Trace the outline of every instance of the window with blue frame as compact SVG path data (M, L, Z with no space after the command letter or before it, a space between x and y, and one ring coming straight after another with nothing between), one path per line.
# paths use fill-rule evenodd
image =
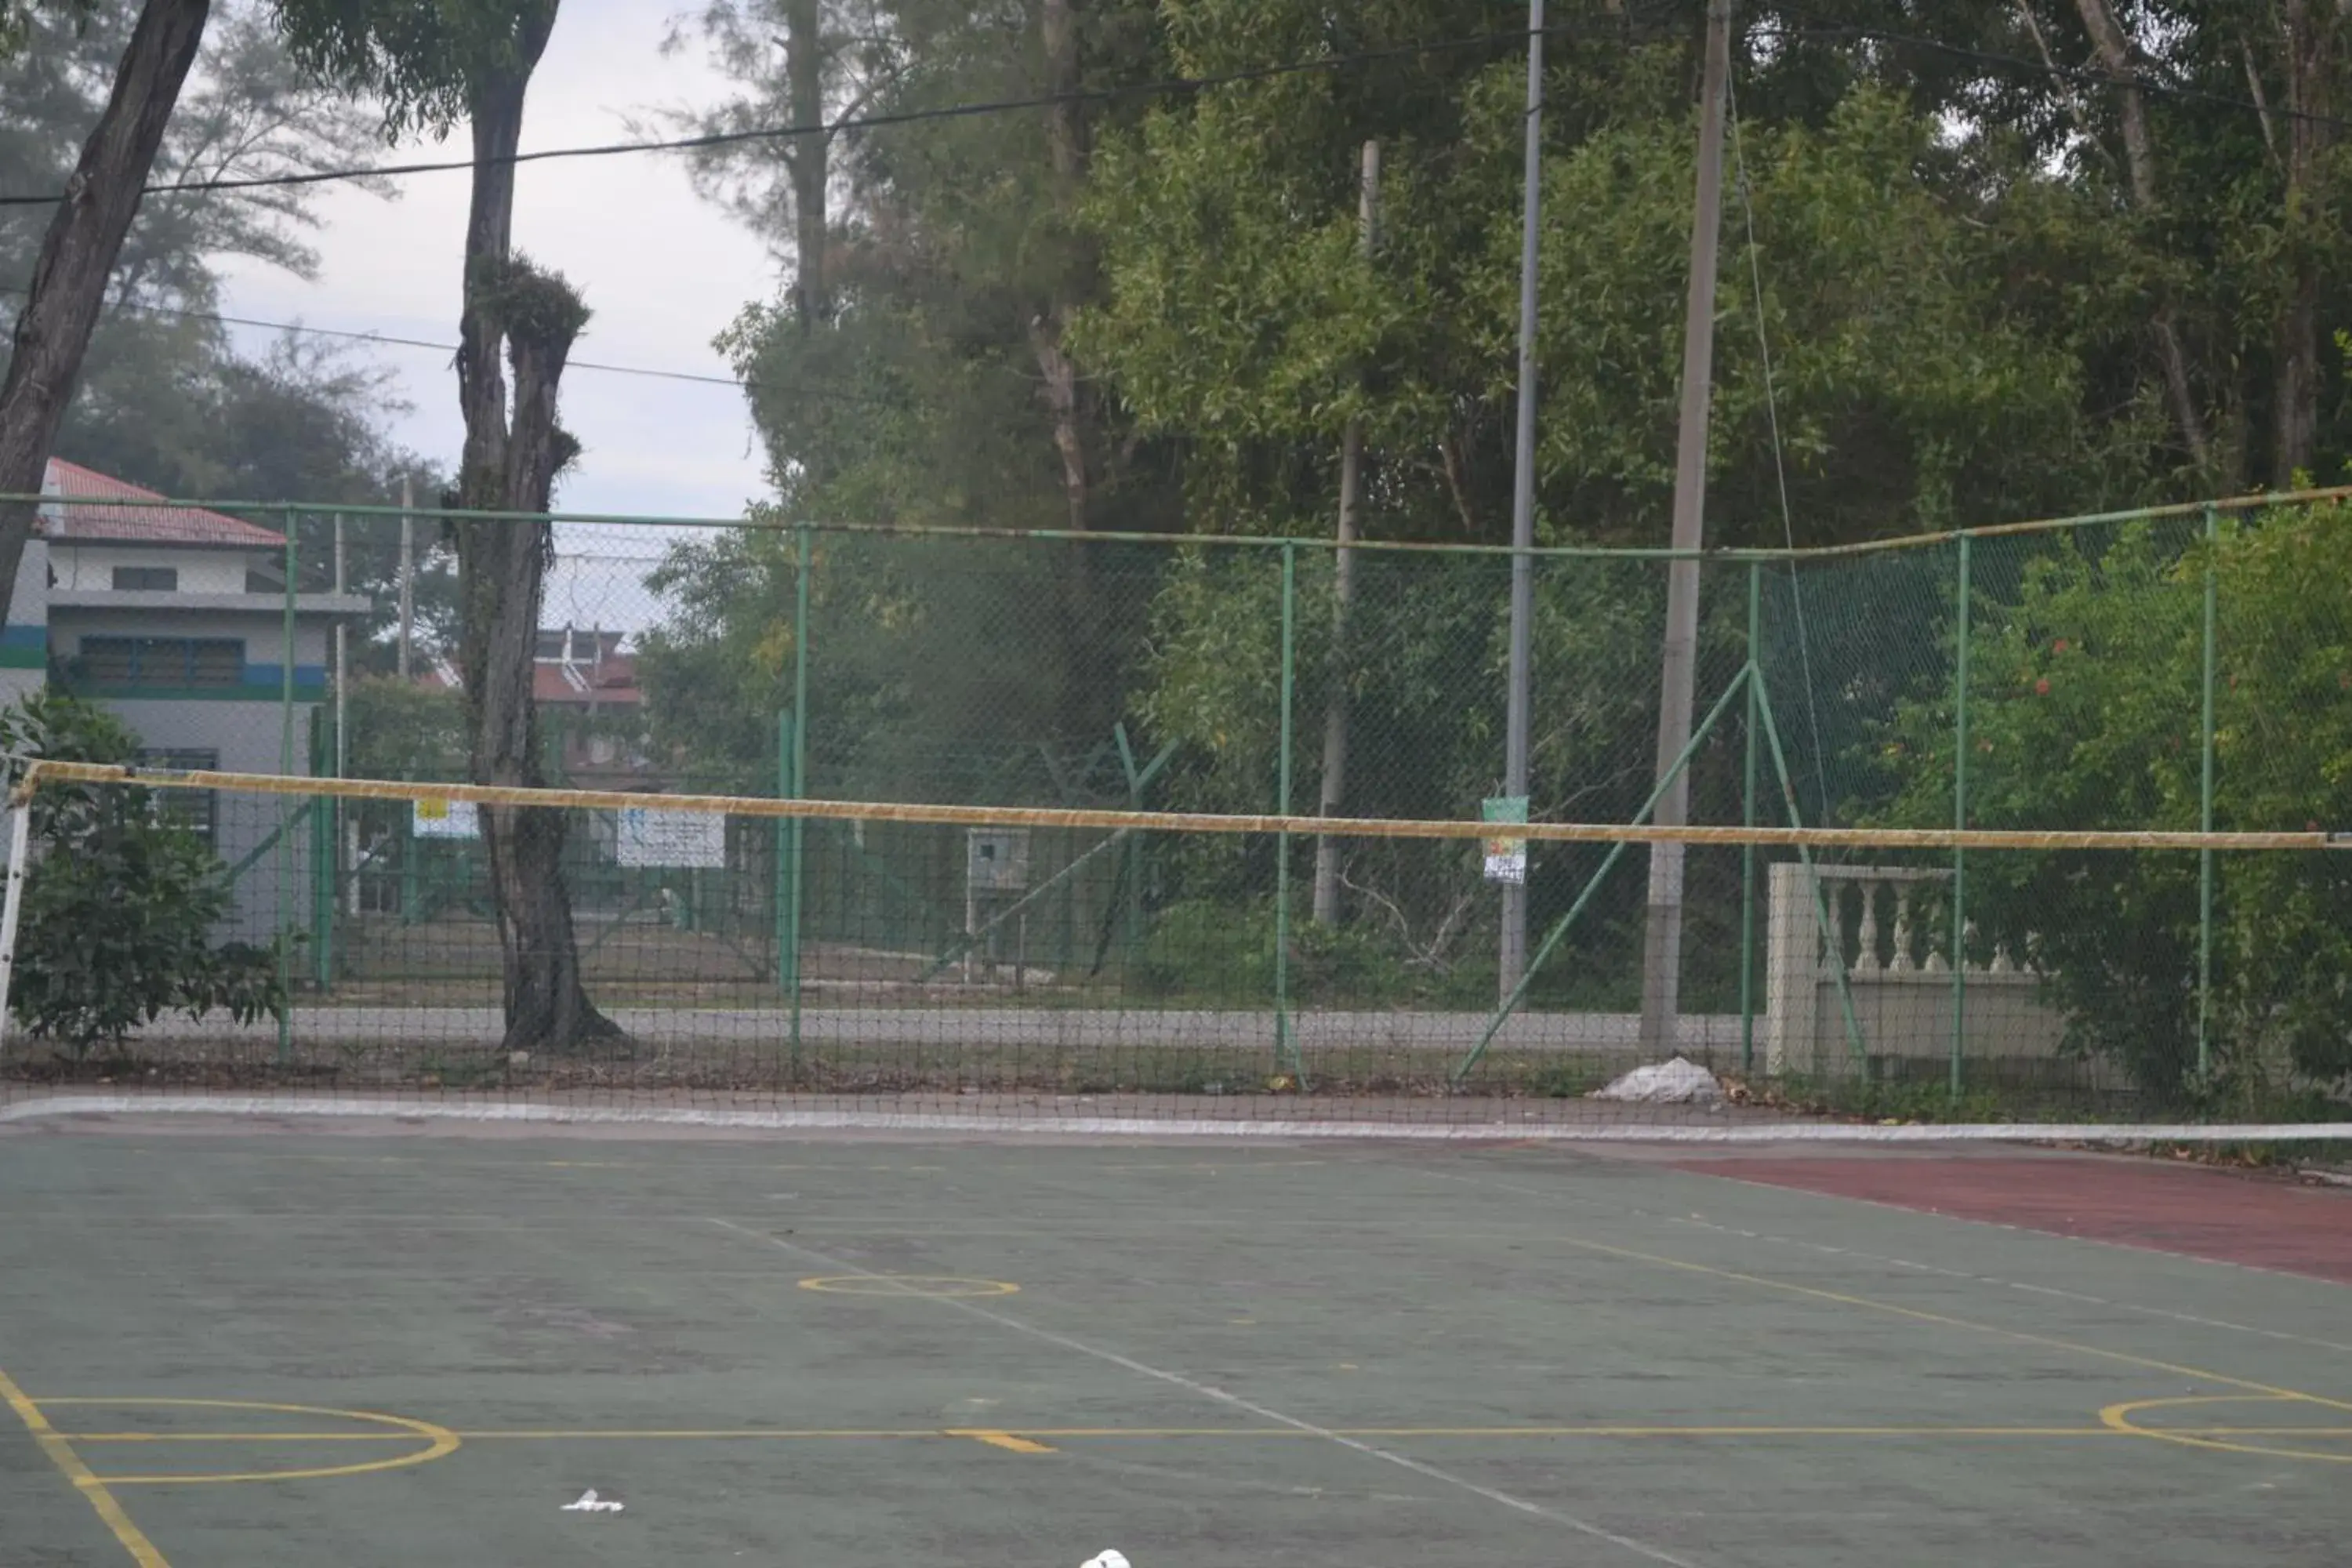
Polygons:
M79 677L93 684L170 687L236 687L243 682L246 651L245 639L93 637L85 635L80 643Z

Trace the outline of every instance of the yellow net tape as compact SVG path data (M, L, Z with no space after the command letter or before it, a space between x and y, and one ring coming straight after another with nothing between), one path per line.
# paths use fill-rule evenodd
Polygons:
M753 818L919 823L959 826L1339 836L1360 838L1479 839L1496 835L1496 825L1484 822L968 805L590 790L307 777L217 771L152 769L42 760L30 763L12 799L18 805L43 784L135 783L151 787L351 799L458 801L490 806L709 813ZM1658 843L1819 848L2074 850L2201 850L2230 851L2352 849L2352 832L2307 831L2242 832L1655 826L1619 823L1537 822L1510 825L1510 836L1545 843Z

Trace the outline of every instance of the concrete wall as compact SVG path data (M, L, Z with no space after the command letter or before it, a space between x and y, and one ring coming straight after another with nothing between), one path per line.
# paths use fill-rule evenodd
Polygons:
M175 638L238 638L246 644L246 684L277 689L284 642L282 602L265 596L249 596L255 607L247 612L166 607L168 595L122 595L140 604L101 606L67 604L53 605L50 611L50 644L61 658L79 656L82 637L148 637ZM315 686L326 679L331 621L314 614L297 619L295 646L296 682Z
M277 701L204 701L125 699L103 704L131 728L146 749L216 752L223 770L280 773L281 707ZM233 912L223 934L245 940L267 941L284 907L297 924L307 928L310 916L310 837L306 825L298 827L236 879ZM261 845L302 803L293 798L222 793L213 800L214 847L226 865L235 868ZM295 773L307 774L312 704L298 704L294 711ZM281 906L281 878L290 902Z
M47 542L37 536L27 541L10 596L4 625L0 625L0 706L16 702L45 683L48 644L47 575L48 568Z
M174 570L178 574L177 593L187 595L244 595L248 569L277 570L282 568L282 558L266 551L142 546L135 543L85 543L63 540L52 547L51 557L58 590L64 592L110 591L115 566L158 567Z

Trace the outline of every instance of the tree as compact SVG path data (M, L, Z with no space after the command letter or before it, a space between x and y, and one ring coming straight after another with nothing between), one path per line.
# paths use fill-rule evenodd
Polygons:
M299 500L322 509L298 521L306 587L326 587L332 572L331 507L394 501L405 476L428 496L439 493L441 476L384 438L381 422L400 408L384 373L358 359L352 349L290 332L255 356L240 354L217 320L222 258L244 256L309 279L319 259L306 241L320 185L157 194L143 201L122 245L53 454L172 495ZM299 174L363 162L376 142L380 114L348 93L322 87L297 68L260 12L241 3L217 10L154 162L151 184ZM68 181L137 17L134 7L110 7L77 20L54 9L33 19L26 52L0 66L0 187L26 193L58 188ZM50 214L31 206L0 208L0 297L32 271ZM352 585L388 589L396 568L396 521L353 519L349 526ZM420 592L428 614L448 601L446 569L429 563Z
M794 269L788 302L792 321L803 333L832 320L835 233L829 211L838 132L816 129L831 120L857 117L889 86L904 65L904 47L893 29L888 0L707 0L691 20L722 70L744 90L714 110L673 116L674 122L692 133L722 135L780 126L802 128L802 134L731 143L697 153L693 168L701 189L772 239ZM671 49L685 47L688 31L681 25L667 42Z
M2186 548L2137 524L2104 546L2064 540L2025 564L2013 593L1982 595L1972 616L1970 826L1988 828L2195 829L2200 821L2204 583L2211 573L2219 612L2215 827L2296 831L2352 818L2352 510L2330 506L2277 510ZM2120 1062L2147 1092L2172 1101L2231 1091L2257 1097L2295 1080L2335 1081L2352 1069L2352 1038L2342 1001L2352 976L2352 876L2336 855L2218 855L2210 1081L2198 1079L2200 860L2179 851L2019 852L1970 856L1969 909L1981 961L2000 947L2038 974L2076 1050ZM1906 702L1876 749L1891 798L1874 816L1898 825L1949 824L1954 734L1948 693Z
M111 93L52 217L16 326L9 364L0 382L0 495L37 494L121 247L131 227L172 112L194 62L210 14L210 0L145 0L116 72ZM0 583L12 584L37 513L29 503L0 504Z
M386 103L386 130L469 121L474 153L457 369L466 440L455 499L459 508L526 514L526 518L452 522L460 576L458 659L464 679L472 778L478 783L528 787L544 784L532 673L552 526L529 517L548 510L556 477L578 451L557 420L557 391L569 353L590 313L568 283L514 253L511 239L516 164L529 82L557 20L558 0L277 0L278 13L299 58L324 78L370 89ZM504 958L505 1047L511 1050L565 1050L618 1032L585 995L561 857L568 824L561 811L492 805L480 813Z
M174 1010L194 1020L225 1009L240 1024L285 1012L278 948L213 941L212 930L230 909L230 885L225 868L200 837L170 812L163 794L138 784L46 784L30 798L33 866L24 889L10 1008L35 1035L59 1039L77 1061L100 1045L119 1055L131 1031ZM106 711L51 689L0 713L0 744L9 755L128 765L138 758L137 738Z

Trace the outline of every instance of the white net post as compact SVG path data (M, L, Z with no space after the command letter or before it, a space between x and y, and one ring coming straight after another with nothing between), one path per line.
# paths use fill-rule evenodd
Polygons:
M29 851L30 804L28 800L9 811L9 845L5 898L0 900L0 1054L5 1054L9 1007L25 881L28 869Z

